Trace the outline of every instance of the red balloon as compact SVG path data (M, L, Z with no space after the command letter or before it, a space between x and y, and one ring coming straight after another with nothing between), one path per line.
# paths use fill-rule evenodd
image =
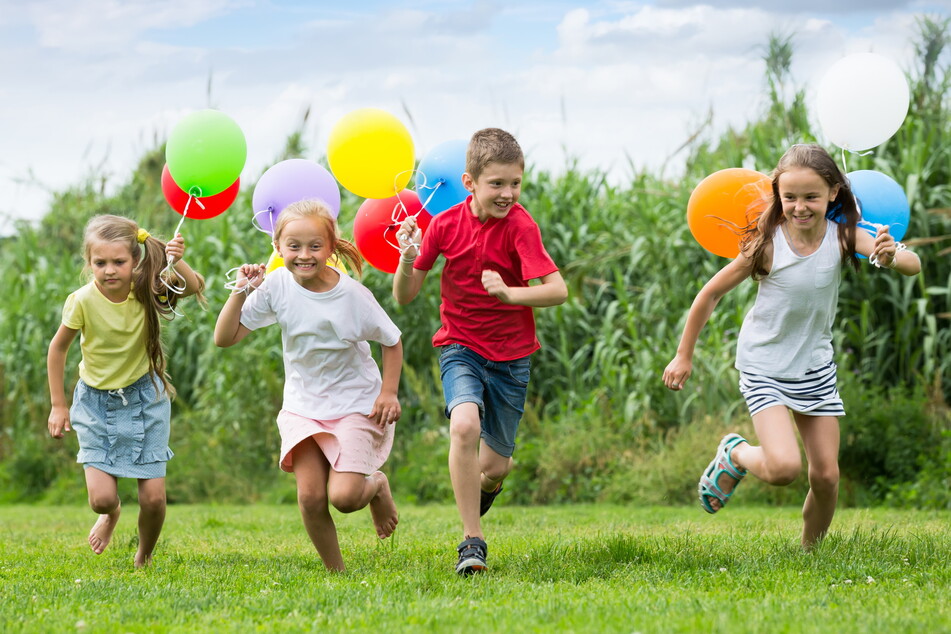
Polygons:
M424 234L433 216L424 210L417 194L411 190L405 189L394 196L382 199L366 199L358 210L353 223L354 240L363 257L370 265L379 270L391 274L396 272L400 256L396 234L402 222L412 215L416 215L419 228Z
M235 200L239 192L240 186L240 178L225 190L214 195L193 199L189 205L190 196L175 183L166 164L163 169L161 180L162 191L168 204L179 214L183 214L187 205L188 209L187 218L198 219L209 219L221 214L228 209Z

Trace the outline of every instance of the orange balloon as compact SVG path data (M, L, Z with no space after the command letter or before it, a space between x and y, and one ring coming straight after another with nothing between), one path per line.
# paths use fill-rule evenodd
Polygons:
M734 258L739 254L740 239L743 228L753 223L766 208L772 195L771 179L762 173L742 168L730 168L715 172L702 180L693 191L687 204L687 220L690 231L701 246L712 253L723 257Z

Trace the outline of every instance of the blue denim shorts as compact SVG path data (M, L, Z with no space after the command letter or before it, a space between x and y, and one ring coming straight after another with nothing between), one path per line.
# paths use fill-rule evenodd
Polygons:
M446 406L445 413L448 418L456 406L463 403L476 403L479 408L481 423L481 436L490 448L503 457L510 457L514 453L516 432L523 414L530 374L530 356L503 362L491 362L465 346L458 344L450 344L441 348L439 360Z
M151 479L165 477L167 461L174 455L169 447L170 425L170 403L158 377L158 392L148 373L128 386L115 390L101 390L89 386L80 379L75 387L69 420L79 442L77 461L87 467L93 467L116 477Z

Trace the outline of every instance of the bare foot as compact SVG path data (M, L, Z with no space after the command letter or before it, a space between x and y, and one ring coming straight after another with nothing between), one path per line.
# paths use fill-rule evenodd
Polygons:
M398 512L385 474L377 470L371 477L383 480L380 489L369 504L374 525L378 535L382 539L389 537L395 530L398 523Z
M138 569L150 566L152 562L152 555L142 556L137 550L134 560L134 567Z
M118 521L121 511L121 505L111 513L107 514L100 514L96 522L90 531L88 541L93 552L98 555L103 553L110 541Z

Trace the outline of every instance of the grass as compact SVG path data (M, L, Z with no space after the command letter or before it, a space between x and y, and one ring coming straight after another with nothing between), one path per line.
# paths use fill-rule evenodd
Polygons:
M712 518L693 508L599 506L515 507L502 504L486 516L491 572L466 580L451 572L459 530L454 507L402 505L400 527L392 540L377 541L367 512L336 516L348 572L326 573L306 537L295 505L257 506L172 505L152 569L133 571L136 508L130 504L109 548L102 556L93 556L84 539L95 516L85 507L0 506L0 632L400 631L567 632L898 632L951 631L951 611L946 603L951 579L951 513L943 511L841 510L832 533L812 555L798 549L799 509L734 506Z

